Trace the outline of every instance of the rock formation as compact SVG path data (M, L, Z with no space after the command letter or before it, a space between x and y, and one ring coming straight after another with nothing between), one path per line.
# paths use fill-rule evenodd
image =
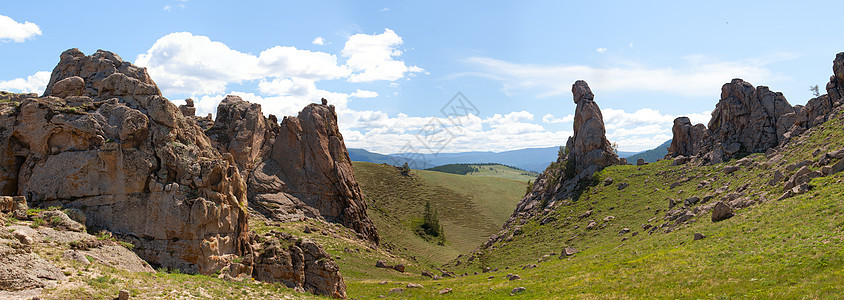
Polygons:
M573 84L572 89L574 101L577 105L575 112L574 126L574 135L568 138L566 146L559 154L558 160L550 165L543 173L538 176L530 191L518 204L513 214L506 224L505 228L521 219L526 219L549 207L559 206L559 201L570 198L576 198L578 187L591 179L592 175L603 168L620 162L605 134L605 129L601 112L598 106L594 101L594 95L585 81L579 80ZM494 236L491 241L503 237Z
M707 129L701 123L694 126L684 117L676 118L672 129L674 136L667 157L681 156L693 156L698 158L704 163L714 164L719 163L740 153L764 152L786 142L791 138L810 128L825 123L833 108L841 104L844 93L844 52L837 54L833 64L833 75L826 87L828 93L809 100L806 106L797 105L792 107L780 92L771 92L768 87L762 86L755 87L740 79L734 79L722 87L721 97L713 113Z
M366 206L353 172L350 159L337 123L337 116L333 105L310 104L295 117L285 117L279 126L274 116L264 118L260 105L244 101L239 97L230 95L219 104L216 122L207 132L220 151L232 153L247 182L249 205L268 218L281 222L297 221L307 218L322 218L328 221L340 223L354 230L370 241L378 243L378 236L374 225L366 214Z
M176 106L162 96L144 69L136 67L109 52L103 51L87 56L74 48L63 53L43 96L23 99L19 105L1 110L0 121L3 125L1 152L3 161L13 162L5 167L2 177L4 195L24 195L36 206L58 206L78 209L84 213L88 228L109 230L136 244L136 252L144 259L154 264L190 272L212 273L222 267L227 260L247 251L246 188L232 160L223 157L211 147L211 143L199 128L186 120Z
M338 298L346 298L346 286L339 272L339 268L329 255L317 244L309 240L296 239L289 234L281 233L270 233L267 237L258 238L262 242L255 247L259 249L254 260L254 268L253 275L256 279L267 282L280 282L291 288L300 288L313 293Z
M705 126L702 124L692 125L689 118L685 117L679 117L674 120L672 129L673 137L671 144L668 149L668 156L670 157L682 155L683 156L690 156L695 155L700 151L701 145L704 139L704 134L708 133Z
M566 144L566 149L571 149L568 156L576 161L575 165L578 173L590 167L595 166L601 168L618 163L618 158L614 151L610 142L606 139L605 130L602 114L599 107L594 101L594 95L588 85L585 81L579 80L574 83L572 91L575 104L577 104L573 126L574 135L570 137Z

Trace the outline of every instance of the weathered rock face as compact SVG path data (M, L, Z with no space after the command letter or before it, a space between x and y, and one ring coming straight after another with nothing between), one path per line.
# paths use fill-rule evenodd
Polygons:
M618 163L618 158L614 151L610 142L606 139L605 130L602 114L599 107L594 101L594 95L588 85L585 81L579 80L572 85L572 90L574 101L577 104L573 126L574 134L567 142L566 147L571 150L568 154L575 159L577 171L580 172L593 165L597 166L601 168Z
M259 104L248 103L236 96L229 96L219 104L216 124L207 132L220 151L231 153L247 178L249 205L268 218L282 222L297 221L307 218L323 218L328 221L341 223L359 233L365 238L377 243L378 237L375 227L366 214L366 206L353 172L350 159L337 123L337 116L333 106L314 104L309 105L295 117L285 117L279 126L274 116L264 118Z
M722 87L721 99L712 114L708 127L711 134L710 151L722 152L725 157L730 157L739 152L749 153L762 152L777 145L783 137L777 134L777 127L788 128L791 124L778 124L781 116L795 111L780 92L771 92L765 85L754 88L751 84L739 79L735 79ZM712 157L716 161L722 159L719 157Z
M790 106L781 93L776 93L763 86L755 87L739 78L722 86L721 98L712 114L708 130L700 124L693 126L683 118L676 119L673 130L674 138L667 157L680 156L695 156L710 164L719 163L739 153L763 152L788 141L793 137L808 129L826 122L834 109L844 103L844 52L837 54L833 64L833 75L826 87L828 93L809 100L805 107L800 105Z
M254 247L261 249L255 253L253 275L256 279L267 282L280 282L291 288L300 288L312 293L330 296L336 298L346 298L346 286L339 272L339 267L319 245L309 240L295 239L288 234L280 233L272 233L268 236L259 238L262 242Z
M272 138L273 132L268 130L270 126L262 113L260 104L255 104L244 101L239 96L229 95L218 105L216 120L213 127L205 132L222 153L231 153L240 170L248 172L260 161L262 147L265 140ZM248 174L244 174L244 178L248 178Z
M699 152L705 136L708 132L703 124L692 125L688 117L679 117L674 120L672 129L673 137L672 142L668 149L668 156L672 157L680 155L687 156L695 155Z
M605 134L605 129L600 109L594 101L594 95L585 81L578 81L573 84L572 91L576 107L574 123L574 135L568 139L565 150L560 152L558 160L546 169L536 180L530 191L518 204L513 214L505 225L505 230L520 219L529 218L545 209L559 204L566 199L577 197L576 193L578 186L589 180L595 172L599 171L605 167L620 162ZM491 240L505 237L495 235Z
M0 111L0 123L4 126L0 160L14 163L6 165L2 177L4 195L25 195L34 206L59 206L78 209L85 214L88 227L108 230L132 240L139 255L151 263L190 272L214 273L227 258L247 251L246 188L232 158L226 159L213 149L210 141L197 126L185 119L177 107L162 96L144 69L135 67L109 52L102 50L88 57L74 48L63 53L43 97L23 99L20 105Z

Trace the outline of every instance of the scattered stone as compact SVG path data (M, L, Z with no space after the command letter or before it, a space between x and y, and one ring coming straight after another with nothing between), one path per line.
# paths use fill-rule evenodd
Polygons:
M578 251L576 248L572 247L565 247L561 253L560 259L561 258L571 256L577 253Z
M728 219L734 215L733 210L729 205L721 201L714 206L711 218L712 222L716 222Z
M420 284L412 283L408 283L406 286L406 288L423 288L424 286Z
M622 190L629 186L629 184L625 182L623 182L618 184L618 190Z
M642 166L647 164L643 158L638 158L636 164L638 166Z
M402 272L402 274L405 270L405 266L402 264L398 264L394 266L393 265L393 269L399 272Z
M740 167L738 165L735 165L731 166L726 166L723 168L723 172L726 174L730 174L738 170L739 170Z
M527 289L524 287L517 287L511 290L511 294L515 294L518 293L523 292Z
M404 292L404 289L402 288L394 288L388 291L389 294L400 294Z
M619 235L622 235L630 232L630 229L628 228L624 228L620 230Z
M684 203L685 206L692 206L700 202L700 198L696 196L694 196L685 200Z
M694 233L693 240L700 240L705 238L706 236L704 234L700 233Z
M421 276L426 277L433 278L434 274L432 272L428 271L422 271L421 274Z
M451 293L453 291L452 288L446 288L441 290L437 293L441 295Z
M519 280L522 278L518 275L514 274L507 274L506 277L507 277L509 281Z
M612 177L607 177L604 181L604 183L603 181L604 186L608 186L612 184L614 180L613 179Z
M607 216L603 218L603 221L606 222L612 221L614 218L614 216Z
M118 300L128 300L130 296L130 295L129 291L125 290L120 290L118 296Z

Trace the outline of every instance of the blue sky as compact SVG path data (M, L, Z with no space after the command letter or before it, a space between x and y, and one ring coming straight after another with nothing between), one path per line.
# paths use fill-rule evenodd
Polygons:
M212 113L225 94L233 93L262 104L265 114L294 115L305 105L324 97L337 106L347 146L385 153L408 151L495 151L562 145L570 134L574 106L569 87L578 78L589 82L604 113L608 137L624 151L647 150L670 138L671 121L678 115L690 116L693 121L706 123L720 95L720 86L736 77L783 92L791 104L804 104L811 96L808 87L817 84L823 89L831 73L831 62L837 52L844 51L844 39L840 38L840 14L844 5L834 1L801 2L769 1L756 3L733 1L693 3L682 1L477 2L427 1L423 2L351 1L264 2L192 1L83 2L17 1L6 3L0 9L0 90L41 92L62 50L77 47L88 55L102 48L116 53L125 60L147 67L166 97L177 103L188 97L196 99L200 114ZM442 122L442 108L459 91L478 109L456 123ZM434 147L418 134L432 124L445 126L447 135Z

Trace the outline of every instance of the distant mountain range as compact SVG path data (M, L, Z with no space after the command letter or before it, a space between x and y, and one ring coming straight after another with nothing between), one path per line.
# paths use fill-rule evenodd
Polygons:
M548 147L546 148L530 148L500 152L476 152L440 153L435 155L414 153L406 154L378 154L363 149L349 148L348 152L352 161L361 161L375 163L385 163L398 166L406 162L414 169L424 169L448 164L461 163L497 163L514 166L529 171L541 172L551 163L556 161L559 147ZM638 153L619 151L619 156L624 158Z
M627 157L628 163L635 164L638 158L643 158L646 162L650 163L655 162L659 159L664 158L667 153L667 149L670 145L672 140L669 140L653 149L637 153Z

